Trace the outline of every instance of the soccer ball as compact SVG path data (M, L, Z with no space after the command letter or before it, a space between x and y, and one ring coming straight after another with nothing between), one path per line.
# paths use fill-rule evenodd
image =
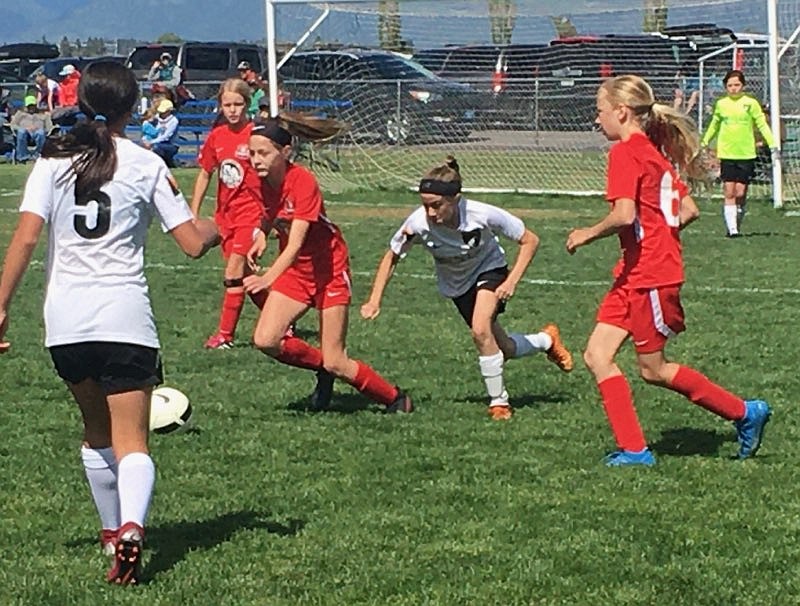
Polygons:
M152 394L149 426L151 431L161 434L174 433L179 433L189 428L192 412L192 408L187 396L177 389L166 387L159 387L154 390Z

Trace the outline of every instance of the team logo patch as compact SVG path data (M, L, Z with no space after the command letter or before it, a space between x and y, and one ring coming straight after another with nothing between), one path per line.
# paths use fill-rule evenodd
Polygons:
M467 232L462 232L462 237L464 244L471 248L475 248L480 245L481 237L481 230L477 229Z
M236 188L242 183L244 174L243 168L238 161L231 159L222 160L219 170L219 178L228 188Z
M249 160L249 146L246 144L241 144L237 146L235 152L235 156L242 159Z

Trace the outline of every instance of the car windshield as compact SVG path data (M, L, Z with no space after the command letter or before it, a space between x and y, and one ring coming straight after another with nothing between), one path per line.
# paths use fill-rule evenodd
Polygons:
M178 48L175 46L160 46L156 47L142 47L134 50L129 59L129 67L134 70L149 69L155 61L158 61L162 53L167 52L171 53L174 58L177 54Z
M435 74L418 63L414 61L398 55L368 55L364 57L365 62L380 74L381 78L389 80L401 80L440 79Z

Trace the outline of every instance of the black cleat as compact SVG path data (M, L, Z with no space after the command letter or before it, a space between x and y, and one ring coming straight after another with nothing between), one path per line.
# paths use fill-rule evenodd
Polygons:
M386 407L385 412L388 414L399 413L412 413L414 410L414 406L410 396L399 390L398 395L392 404Z
M316 372L317 382L315 388L311 396L311 401L309 406L309 410L316 412L327 410L330 405L333 393L333 388L335 377L324 369Z

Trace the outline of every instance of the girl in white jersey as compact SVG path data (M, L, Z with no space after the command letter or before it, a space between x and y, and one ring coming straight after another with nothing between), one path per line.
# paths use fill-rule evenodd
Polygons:
M143 250L150 221L157 217L187 255L200 258L219 238L213 221L193 221L193 216L161 158L124 138L124 130L138 96L138 86L132 71L116 63L98 62L86 68L78 90L80 109L88 118L61 138L48 140L26 183L18 224L7 251L0 283L0 353L8 352L9 305L30 261L44 225L48 225L48 258L44 309L46 341L59 376L63 378L82 412L84 432L81 454L90 488L102 525L101 539L104 551L115 558L106 578L112 583L131 584L138 581L144 526L155 478L155 468L148 451L148 426L151 391L162 380L158 340L144 272Z
M511 417L512 411L503 379L504 360L546 351L549 358L566 373L573 369L572 356L561 341L558 326L549 323L536 334L506 333L497 320L533 258L538 247L539 239L519 218L495 206L467 199L461 195L461 178L457 162L449 156L446 163L429 171L420 182L419 189L422 205L408 217L392 239L389 247L378 267L369 300L361 306L362 318L373 319L379 315L382 296L398 262L415 243L420 243L433 255L439 291L443 296L451 298L470 329L479 355L479 365L489 398L489 414L495 420L505 420ZM501 234L521 246L513 267L508 269L504 251L497 241L496 234Z

